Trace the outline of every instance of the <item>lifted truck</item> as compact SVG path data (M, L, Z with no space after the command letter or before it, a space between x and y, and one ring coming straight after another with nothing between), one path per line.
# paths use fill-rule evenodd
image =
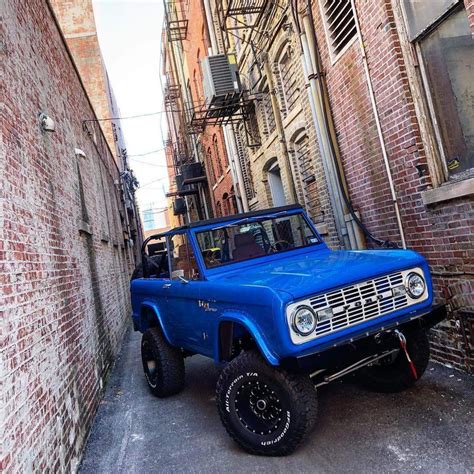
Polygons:
M428 265L423 257L411 250L333 251L327 247L301 206L287 206L194 223L148 238L142 247L143 260L131 283L134 328L143 333L141 349L144 372L151 392L159 398L175 394L184 388L184 358L196 354L213 358L216 363L226 362L217 382L216 396L219 414L228 433L241 447L251 453L267 455L285 455L294 451L315 425L317 408L317 387L355 371L359 381L370 389L386 392L396 392L410 387L423 375L429 360L428 329L446 317L445 306L433 306L433 291ZM145 247L152 239L164 241L166 249L159 257L148 258Z

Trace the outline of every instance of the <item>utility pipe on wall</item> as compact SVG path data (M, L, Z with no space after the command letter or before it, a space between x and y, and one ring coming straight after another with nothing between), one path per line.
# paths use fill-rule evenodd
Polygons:
M336 228L340 239L346 248L352 247L348 234L345 216L348 212L344 204L344 201L337 177L336 164L329 141L331 139L325 124L325 118L322 107L324 107L323 99L320 95L320 89L318 84L319 78L317 65L316 50L317 46L314 41L314 34L312 21L308 11L311 7L311 2L307 1L306 11L301 14L302 18L303 28L300 32L300 37L303 54L303 63L305 71L306 80L309 85L308 94L314 124L317 136L321 149L322 160L325 173L329 196L334 214Z
M376 125L378 135L388 179L399 231L403 248L406 249L406 244L404 232L396 191L394 185L384 138L381 126L370 74L365 48L360 28L359 20L355 4L355 0L351 0L351 3L354 15L355 23L365 72L369 94Z

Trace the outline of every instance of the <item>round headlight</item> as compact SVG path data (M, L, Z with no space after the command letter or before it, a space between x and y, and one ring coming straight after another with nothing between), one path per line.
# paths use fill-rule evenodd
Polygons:
M300 306L294 311L293 316L293 327L296 332L302 336L306 336L313 332L316 326L316 316L313 310L308 306Z
M419 298L424 294L426 286L423 277L416 273L412 273L408 274L406 281L406 286L408 294L415 299Z

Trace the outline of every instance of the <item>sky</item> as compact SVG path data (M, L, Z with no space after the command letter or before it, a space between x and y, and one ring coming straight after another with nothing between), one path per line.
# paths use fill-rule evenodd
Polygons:
M93 0L94 11L99 40L103 56L110 80L122 117L154 113L163 110L162 95L160 79L161 47L161 31L163 20L163 0ZM140 183L140 187L137 192L138 203L142 212L152 206L157 228L164 226L164 215L162 211L167 206L165 194L169 187L163 143L166 127L164 114L122 120L121 125L123 130L131 167ZM152 153L155 149L160 151Z

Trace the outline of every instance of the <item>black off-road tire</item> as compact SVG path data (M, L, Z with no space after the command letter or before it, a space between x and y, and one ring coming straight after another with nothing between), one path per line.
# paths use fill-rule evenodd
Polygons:
M317 396L315 387L308 376L293 374L282 369L269 366L259 354L253 351L245 351L230 362L221 373L217 382L216 399L221 420L228 433L243 449L252 454L272 456L281 456L290 454L297 448L314 427L317 413Z
M420 328L409 332L404 333L407 343L407 349L416 369L417 375L417 379L414 378L409 366L404 350L400 350L393 361L387 362L382 360L380 364L360 369L356 374L356 380L363 386L373 391L385 393L394 393L402 391L411 387L421 378L425 371L429 362L430 356L430 349L428 337L426 331Z
M150 390L153 395L162 398L176 394L183 390L185 382L185 374L184 359L181 350L180 350L169 345L162 335L160 328L154 327L147 330L142 336L141 349L142 361L146 379Z

